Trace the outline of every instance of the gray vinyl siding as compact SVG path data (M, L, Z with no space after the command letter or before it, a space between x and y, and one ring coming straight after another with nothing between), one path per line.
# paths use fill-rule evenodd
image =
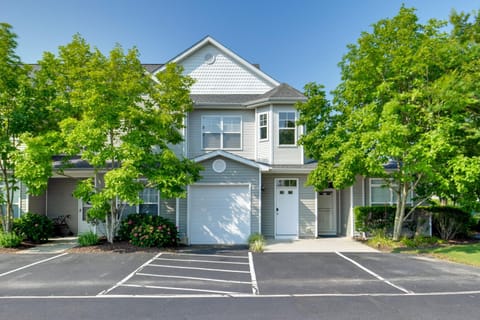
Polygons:
M274 175L264 174L262 178L262 186L264 190L262 193L262 234L267 237L272 238L275 236L275 189L274 180L277 178L283 178L298 179L299 181L298 187L299 191L299 237L305 238L310 237L315 237L316 209L315 192L312 186L306 186L307 175L283 174L278 174Z
M340 191L340 197L341 227L340 229L341 235L352 237L353 236L352 232L353 228L352 223L354 224L354 208L358 206L362 206L366 204L366 179L358 175L355 182L352 186ZM351 196L353 191L353 197Z
M181 240L185 239L187 235L187 198L180 198L179 201L179 209L178 207L179 215L178 221L179 225L178 224L179 231L179 236Z
M273 109L272 121L273 129L272 139L273 147L273 155L272 164L303 164L303 148L298 145L298 140L302 133L302 128L297 126L296 131L296 138L297 144L290 146L279 146L279 112L296 112L298 121L298 114L295 109L293 105L291 106L274 106Z
M22 183L19 184L20 198L20 202L19 206L21 214L28 212L29 208L28 207L28 200L27 187Z
M253 160L255 159L255 136L256 138L255 130L256 126L255 121L255 110L203 110L195 110L188 115L188 122L187 126L188 134L188 157L193 158L212 151L213 150L202 150L202 128L201 126L202 116L241 116L242 120L242 150L236 150L224 149L231 153L236 154L245 158Z

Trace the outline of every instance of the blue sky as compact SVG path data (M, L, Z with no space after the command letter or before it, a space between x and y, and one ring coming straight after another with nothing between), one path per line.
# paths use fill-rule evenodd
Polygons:
M127 49L135 46L140 50L142 63L164 63L208 34L250 62L259 63L265 72L279 81L288 83L301 90L305 83L313 81L326 85L327 91L333 90L340 81L338 63L346 52L347 44L354 43L362 31L370 31L370 26L380 19L396 15L403 2L408 7L417 7L417 13L423 23L430 18L447 19L452 9L468 12L480 9L480 3L473 0L275 0L0 0L0 21L11 24L19 38L17 53L25 63L34 63L40 59L44 51L57 52L58 46L70 42L73 34L79 33L92 45L107 53L117 42Z

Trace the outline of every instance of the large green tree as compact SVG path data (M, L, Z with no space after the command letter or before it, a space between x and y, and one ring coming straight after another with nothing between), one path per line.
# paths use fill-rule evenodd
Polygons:
M24 136L28 135L33 137L49 129L48 112L40 102L31 75L31 68L23 64L15 52L17 46L16 35L13 31L11 26L5 23L0 23L0 205L1 221L4 232L11 232L14 209L14 196L19 190L19 180L17 174L17 170L22 160L26 155L23 148L24 144Z
M446 22L431 20L424 24L419 22L414 9L402 7L395 17L375 23L371 32L363 32L356 44L348 45L348 51L340 64L342 81L333 94L333 103L329 104L321 87L312 83L306 87L307 102L298 105L301 114L300 123L307 126L307 133L301 140L308 155L318 161L318 167L309 175L309 182L320 189L332 181L336 188L343 188L353 184L357 175L383 178L386 186L395 192L397 203L393 238L397 240L401 236L402 224L415 209L406 210L409 196L417 186L431 186L423 189L422 198L417 198L417 205L434 194L440 188L446 189L451 180L446 174L445 168L453 168L454 159L464 156L466 136L470 136L466 104L478 105L478 95L471 92L478 78L478 73L469 76L468 71L477 63L479 55L473 47L464 45L454 36L444 31ZM395 167L389 170L384 170L387 163Z
M144 187L157 188L164 197L182 197L185 192L185 186L194 182L199 176L199 166L191 161L175 155L170 147L181 142L184 116L193 106L188 92L193 80L182 75L182 69L174 64L167 65L164 71L155 76L148 74L138 59L139 52L134 48L126 52L118 45L106 56L90 46L77 34L70 43L59 48L58 56L47 52L40 63L41 68L37 76L46 96L53 97L50 101L51 108L57 110L59 133L46 135L43 141L31 139L30 146L35 150L41 149L64 153L66 157L79 156L93 167L94 176L80 182L75 192L76 196L91 203L92 207L88 212L89 217L104 222L108 241L112 244L125 204L139 204L141 200L139 193ZM33 156L29 166L36 168L42 177L48 162L38 160ZM24 178L33 187L44 179Z

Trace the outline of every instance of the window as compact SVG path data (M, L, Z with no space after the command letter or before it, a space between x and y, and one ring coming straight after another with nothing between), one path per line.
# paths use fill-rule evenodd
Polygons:
M143 201L144 202L139 205L139 213L141 213L153 215L158 215L158 205L159 199L158 195L159 193L157 189L151 188L144 188L142 192L141 191L140 196Z
M18 189L14 191L13 196L12 206L13 210L13 217L15 218L19 218L21 214L20 205L20 186L17 185ZM5 199L6 195L6 191L3 183L0 183L0 194L1 192L0 198L5 200L5 203L5 204L0 205L2 206L2 212L4 213L6 212L6 199Z
M241 117L237 116L204 116L202 119L202 141L203 149L241 149Z
M371 205L380 204L388 204L392 205L397 203L397 195L395 191L385 185L385 181L382 179L370 179L370 199ZM410 204L412 203L412 196L410 191L406 202ZM391 186L394 187L396 186Z
M295 116L295 112L279 112L279 145L295 145L296 141L296 135Z
M266 113L263 113L259 114L259 139L262 140L267 140L268 138L268 114Z
M140 198L142 199L142 203L137 206L126 205L123 212L126 217L129 214L136 213L140 213L152 215L159 215L159 190L152 188L144 188L140 193Z
M293 179L283 180L284 179L280 179L276 180L276 185L279 187L296 187L297 185L297 180Z

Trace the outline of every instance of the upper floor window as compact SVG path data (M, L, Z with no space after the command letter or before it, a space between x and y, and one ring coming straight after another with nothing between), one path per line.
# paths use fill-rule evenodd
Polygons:
M393 189L395 185L388 187L383 179L370 179L370 201L371 205L382 204L388 204L393 205L397 203L397 194ZM411 192L409 192L406 203L411 204L412 200Z
M240 116L204 116L202 119L202 145L203 149L241 149L241 133L242 121Z
M295 112L279 112L279 145L296 145L296 127L295 123L296 119L296 115Z
M266 113L263 113L259 114L259 136L260 140L267 140L268 138L268 114Z

